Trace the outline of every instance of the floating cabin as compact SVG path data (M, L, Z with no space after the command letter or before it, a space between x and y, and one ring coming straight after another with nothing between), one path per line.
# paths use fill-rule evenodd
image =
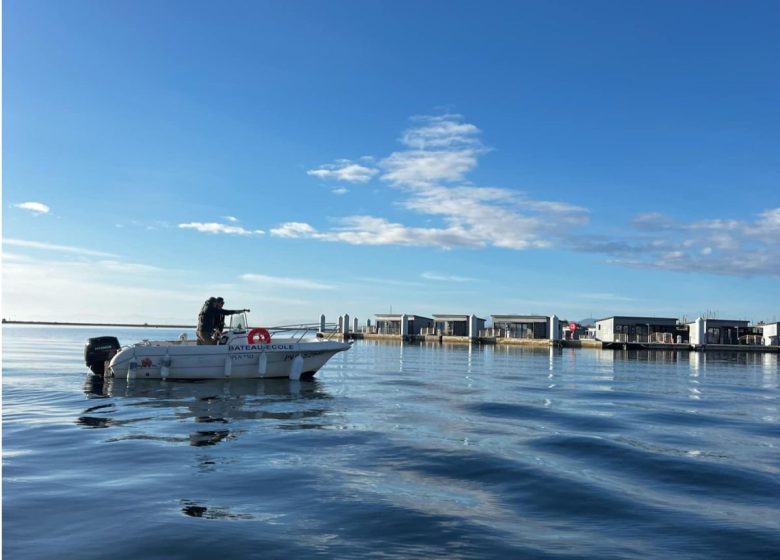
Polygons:
M684 332L678 328L678 322L676 318L641 317L627 316L614 316L597 320L595 324L595 333L596 339L605 342L640 343L668 343L683 342Z
M411 335L418 336L426 330L433 328L434 322L432 318L411 314L375 314L376 325L374 334L404 336Z
M485 319L470 315L433 314L434 327L434 333L439 336L458 337L466 337L474 339L478 338L480 331L484 330L485 324Z
M762 331L763 344L766 346L776 346L780 345L780 322L775 322L756 326Z
M757 327L749 327L749 321L741 320L706 319L699 318L687 324L690 334L690 344L695 347L708 344L727 345L750 344L760 344L762 334Z
M561 332L561 325L556 317L533 315L491 315L493 328L492 333L494 337L511 339L558 340L562 339Z

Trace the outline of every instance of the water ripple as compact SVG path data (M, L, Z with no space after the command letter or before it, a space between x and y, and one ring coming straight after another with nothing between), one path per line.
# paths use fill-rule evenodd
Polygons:
M87 374L82 363L84 339L105 333L90 329L3 328L3 553L10 558L41 559L63 556L88 560L105 558L190 559L220 554L229 558L623 558L770 558L780 549L780 401L777 356L653 353L361 342L329 362L313 382L221 380L194 382L104 380ZM121 342L172 335L168 333L116 329Z

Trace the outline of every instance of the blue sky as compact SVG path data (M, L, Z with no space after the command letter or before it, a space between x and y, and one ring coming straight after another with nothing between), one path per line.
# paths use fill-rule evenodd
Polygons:
M722 318L780 320L780 38L776 29L780 8L776 2L612 2L144 1L128 2L5 0L3 16L3 318L88 321L194 322L202 300L221 294L229 307L251 307L253 323L269 325L348 313L362 322L376 313L554 314L569 319L627 314L692 318L709 310Z

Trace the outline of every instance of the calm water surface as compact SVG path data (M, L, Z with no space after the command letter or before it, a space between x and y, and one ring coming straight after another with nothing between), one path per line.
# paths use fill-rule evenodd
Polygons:
M767 558L780 552L780 398L777 354L628 353L588 350L525 350L516 348L421 345L362 342L331 360L314 381L102 382L86 374L82 348L87 337L114 333L124 345L145 338L173 338L181 331L127 329L3 327L3 554L10 559L366 558Z

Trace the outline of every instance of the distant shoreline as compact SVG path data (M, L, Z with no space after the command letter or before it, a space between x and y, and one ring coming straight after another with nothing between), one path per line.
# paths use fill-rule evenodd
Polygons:
M2 324L40 325L63 326L94 326L117 327L150 328L180 328L193 329L197 328L193 325L159 324L153 324L145 323L141 324L119 323L105 323L83 322L68 322L46 321L23 321L2 319Z

